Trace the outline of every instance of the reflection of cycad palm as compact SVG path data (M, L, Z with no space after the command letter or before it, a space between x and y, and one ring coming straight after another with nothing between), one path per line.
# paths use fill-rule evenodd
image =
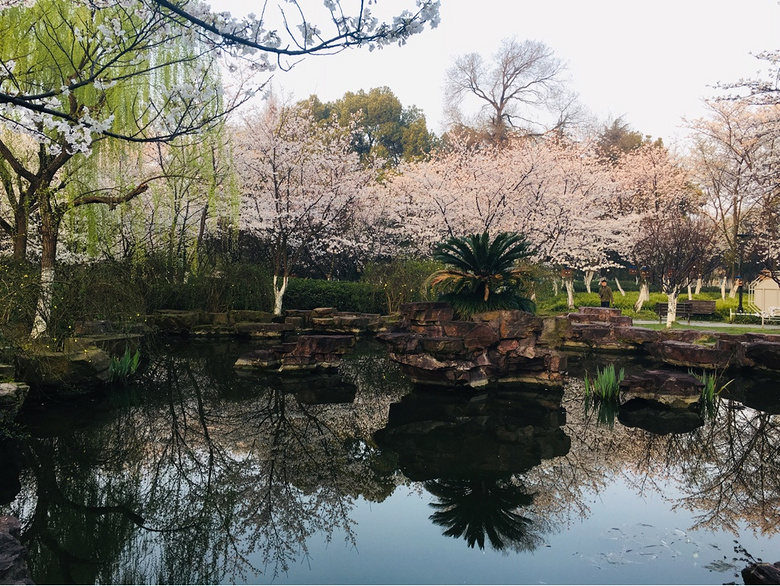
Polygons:
M526 493L523 488L512 483L510 479L489 480L473 479L469 480L441 480L425 482L425 488L439 499L439 503L430 503L432 507L439 510L429 517L436 524L447 528L443 535L457 538L463 536L471 547L477 544L480 549L484 549L486 534L492 547L498 550L505 549L511 542L520 550L533 550L539 537L530 531L533 521L519 514L515 510L532 504L535 495Z

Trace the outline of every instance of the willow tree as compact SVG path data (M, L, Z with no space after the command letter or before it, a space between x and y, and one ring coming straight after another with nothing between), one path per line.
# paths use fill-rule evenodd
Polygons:
M264 71L271 69L270 55L294 57L361 44L383 44L402 40L420 30L424 22L436 23L438 2L421 2L417 13L403 13L390 25L383 25L360 6L359 16L350 18L337 0L325 1L335 32L327 36L300 12L302 25L296 28L284 17L279 28L292 36L290 41L253 16L241 22L224 15L215 15L200 1L169 2L161 0L39 0L33 3L11 0L0 4L0 121L5 129L32 138L34 148L18 148L10 141L0 139L0 180L11 210L0 224L13 238L17 258L25 255L29 221L34 215L41 229L41 287L32 335L44 334L53 283L59 226L67 211L93 204L114 205L131 200L148 189L148 181L138 176L124 184L102 187L97 179L101 165L99 151L128 149L145 143L174 141L180 137L212 130L222 122L223 115L252 94L236 91L237 101L226 105L219 81L218 59L236 47L255 53L245 68L232 67L232 79L245 70Z
M39 90L43 107L37 110L4 106L1 111L5 128L33 139L19 146L0 140L0 154L14 189L5 193L14 213L12 221L6 223L13 233L16 258L25 255L28 221L34 216L39 225L41 276L40 291L32 333L36 337L46 331L54 273L60 223L68 211L91 204L116 204L129 201L148 189L148 182L129 176L124 184L106 186L98 179L110 150L133 149L133 145L106 142L116 131L139 145L148 140L169 140L186 133L205 130L219 123L222 106L216 61L195 37L182 34L172 40L167 33L167 19L158 12L133 12L121 4L99 9L60 0L43 0L30 5L18 6L0 11L0 49L6 74L2 79L2 90L28 96ZM54 94L45 90L50 87L61 88ZM65 118L52 112L67 113Z

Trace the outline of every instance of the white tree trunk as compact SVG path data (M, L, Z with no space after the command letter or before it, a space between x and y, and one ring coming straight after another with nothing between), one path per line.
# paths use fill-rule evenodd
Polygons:
M38 338L47 332L47 324L49 320L51 308L53 286L55 273L53 268L44 268L41 270L40 287L36 308L36 312L31 332L31 338Z
M722 300L726 300L726 288L727 278L725 277L724 276L721 282L721 296Z
M595 271L591 270L586 270L584 276L584 282L586 289L587 293L591 293L591 284L593 279L595 275Z
M640 285L639 294L636 302L633 309L637 312L641 311L644 302L649 300L649 283L646 281L641 281Z
M559 290L558 282L557 278L553 277L552 281L554 293L554 296L557 297Z
M687 291L688 299L690 302L693 298L693 296L691 282L689 279L687 285Z
M733 299L736 297L737 291L736 279L732 279L729 288L729 298Z
M617 288L620 292L623 297L625 297L626 294L621 285L617 277L615 277L615 283Z
M574 292L573 277L568 277L564 279L564 283L567 293L567 301L569 309L574 309Z
M703 283L702 277L698 277L696 281L695 292L696 295L699 295L701 291Z
M283 297L287 289L289 278L288 276L279 277L275 274L273 277L274 299L274 315L280 316L282 313L283 301ZM278 283L281 279L281 285Z
M671 328L673 323L676 321L676 308L678 293L678 288L676 287L667 293L668 307L667 319L666 324L666 328Z

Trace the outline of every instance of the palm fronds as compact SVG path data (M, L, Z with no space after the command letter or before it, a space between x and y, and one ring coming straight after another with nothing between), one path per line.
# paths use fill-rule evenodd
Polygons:
M500 309L521 309L527 311L535 311L535 306L531 300L523 296L520 286L527 269L518 267L517 262L534 254L523 234L503 232L492 239L487 231L480 234L473 234L463 237L453 237L438 246L433 255L434 259L445 264L446 268L436 272L428 277L424 286L440 290L440 299L452 303L458 313L465 317L478 312Z

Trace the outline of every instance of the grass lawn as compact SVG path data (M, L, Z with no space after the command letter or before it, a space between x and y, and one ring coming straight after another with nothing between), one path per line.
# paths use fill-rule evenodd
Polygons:
M672 325L674 329L695 329L715 331L724 331L737 334L751 332L774 332L773 328L761 327L760 319L756 317L741 316L736 319L738 325L724 325L729 322L730 310L736 311L739 299L721 299L720 291L712 289L693 296L694 299L716 300L716 313L711 316L696 316L693 321L707 321L713 324L705 326L688 325L685 318ZM621 309L622 314L634 319L655 322L641 325L652 329L665 329L665 323L659 324L657 315L654 310L655 303L667 303L667 297L664 293L652 292L649 301L644 303L643 308L640 312L634 312L634 305L638 297L638 291L627 290L624 297L619 291L614 290L614 307ZM542 316L563 315L572 311L568 306L565 290L556 296L541 296L537 301L537 313ZM575 293L574 302L575 307L600 306L596 285L591 293L581 292ZM686 291L678 299L683 301L688 299Z
M772 327L763 327L759 324L755 324L727 325L722 322L711 322L711 324L703 325L696 324L688 325L686 320L673 324L671 329L680 330L691 330L720 332L732 334L755 333L763 333L776 335L780 335L780 328L776 324ZM665 323L660 324L656 322L652 323L644 323L634 324L638 327L646 328L656 330L663 330L667 329Z

